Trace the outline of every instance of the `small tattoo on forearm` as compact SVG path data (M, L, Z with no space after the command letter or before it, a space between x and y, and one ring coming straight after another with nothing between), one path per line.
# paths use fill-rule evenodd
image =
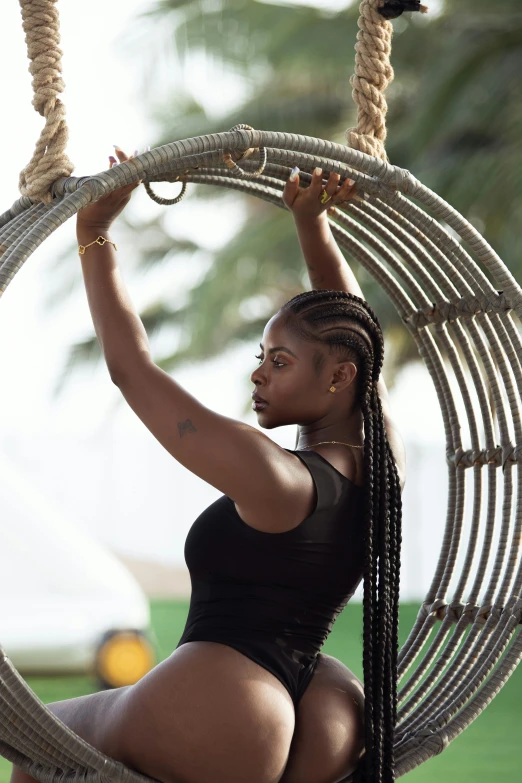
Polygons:
M193 433L198 432L196 428L193 424L190 419L187 419L183 422L178 422L178 430L181 439L186 433Z
M307 264L309 275L311 282L314 287L320 287L324 280L324 275L321 275L315 272L315 268L311 264Z

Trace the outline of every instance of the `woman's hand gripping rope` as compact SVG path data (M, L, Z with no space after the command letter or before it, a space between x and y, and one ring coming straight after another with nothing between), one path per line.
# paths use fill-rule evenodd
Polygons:
M340 206L353 198L358 198L355 182L347 177L340 185L340 174L331 172L325 185L323 187L323 170L317 167L313 173L310 185L305 188L299 188L299 170L296 166L292 171L285 185L282 196L283 201L296 218L312 219L316 218L325 211L333 212L332 207Z

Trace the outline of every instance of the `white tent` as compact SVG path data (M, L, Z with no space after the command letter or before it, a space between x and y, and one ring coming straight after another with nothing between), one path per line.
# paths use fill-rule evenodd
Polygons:
M134 578L121 562L90 536L78 521L67 516L0 451L0 572L2 576L2 589L0 593L0 644L20 671L81 671L91 667L100 639L107 631L130 629L147 631L150 621L148 599Z

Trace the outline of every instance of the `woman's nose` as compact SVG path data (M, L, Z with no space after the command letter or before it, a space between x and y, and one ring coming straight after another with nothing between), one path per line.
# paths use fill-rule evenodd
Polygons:
M255 368L250 377L251 382L256 383L260 383L262 382L262 378L261 371L262 373L262 369L260 366Z

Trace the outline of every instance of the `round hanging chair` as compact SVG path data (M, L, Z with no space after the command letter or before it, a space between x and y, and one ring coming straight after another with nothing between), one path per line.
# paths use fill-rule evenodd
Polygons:
M297 164L306 183L317 166L355 180L360 197L328 212L335 240L381 284L413 337L435 385L445 428L448 487L446 525L436 570L411 632L399 653L399 707L394 749L396 778L440 752L477 717L508 680L522 657L521 613L522 473L512 470L522 457L522 438L519 408L522 385L520 318L522 314L522 290L512 275L478 231L447 203L422 184L408 171L388 164L384 150L386 104L381 93L393 74L389 65L390 19L405 10L424 10L415 0L362 0L353 88L360 123L346 134L350 147L302 135L263 131L240 124L229 131L174 142L149 151L94 176L71 178L72 165L63 152L67 137L63 108L56 95L62 88L58 55L55 60L54 100L34 98L48 122L32 161L20 177L21 198L0 217L0 294L30 255L48 236L83 207L115 189L141 179L150 195L160 203L178 202L189 182L222 186L253 195L284 208L281 194L290 171ZM0 754L40 781L147 781L146 777L101 754L69 730L37 698L0 648ZM35 69L41 49L31 56L31 43L45 25L48 50L57 51L58 20L53 0L20 0L29 50ZM155 196L150 184L158 181L182 183L182 193L169 201ZM364 47L373 43L374 80L366 71ZM471 514L466 515L466 489L472 494ZM45 5L45 15L31 12ZM461 568L454 574L459 551ZM458 583L448 596L451 580Z

